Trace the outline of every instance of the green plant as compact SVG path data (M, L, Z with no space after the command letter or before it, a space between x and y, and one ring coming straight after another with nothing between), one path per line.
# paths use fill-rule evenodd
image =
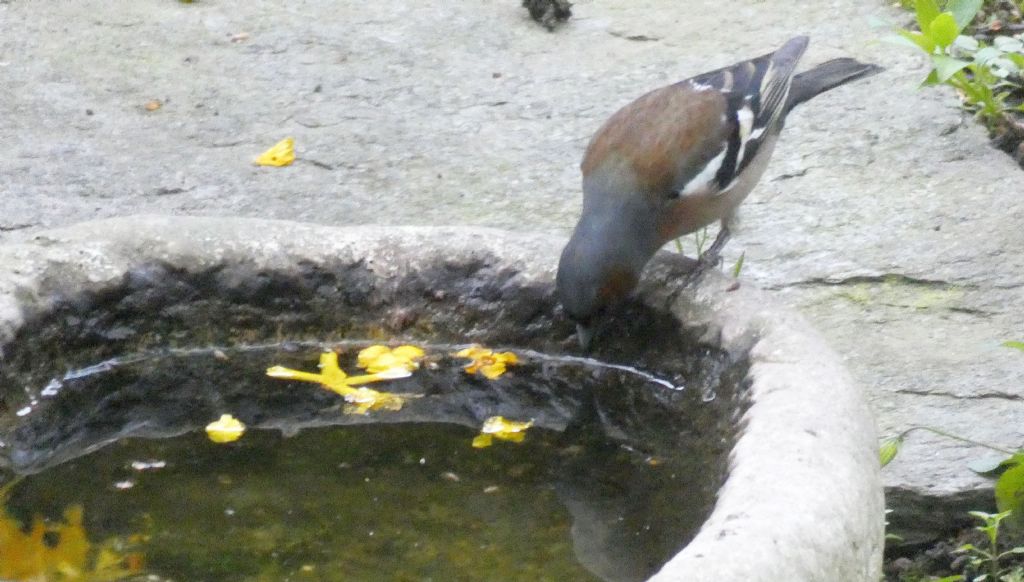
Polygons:
M703 227L693 233L696 250L696 257L699 258L704 254L704 248L709 237L708 231L708 227ZM682 241L682 237L674 239L676 249L681 255L684 251Z
M961 546L958 551L966 554L969 558L970 567L977 574L970 578L970 582L1020 582L1024 576L1024 570L1019 565L1008 569L1002 566L1005 559L1011 556L1024 554L1024 547L1014 547L1008 550L1000 552L999 545L999 534L1000 524L1011 515L1012 511L1005 511L995 514L991 514L978 511L972 511L968 514L980 520L984 524L975 528L984 534L987 542L987 547L982 548L969 543ZM967 580L966 576L960 579Z
M709 236L707 226L693 233L698 259L704 255L704 248L707 243ZM732 268L732 274L733 278L738 278L742 270L745 259L745 251L743 251ZM678 253L683 254L684 250L682 242L682 237L673 240Z
M1013 515L1009 523L1024 531L1024 449L1015 451L956 435L937 428L925 426L914 426L896 435L882 440L879 450L879 460L883 467L895 459L907 436L913 432L923 430L948 438L988 449L1000 453L1000 457L980 459L968 465L970 469L980 474L999 474L995 486L995 501L999 511Z
M903 29L896 30L903 42L924 51L931 58L932 68L923 85L947 84L958 90L967 108L973 110L991 129L1005 112L1011 110L1024 111L1024 104L1011 105L1006 101L1013 93L1023 88L1020 75L1024 67L1024 44L1017 38L1006 36L995 37L991 46L961 33L972 21L983 5L983 0L949 0L941 11L936 0L914 0L914 8L920 32Z
M879 447L879 460L882 468L894 460L908 435L915 431L923 430L948 438L994 451L1001 454L995 458L980 459L970 464L968 468L980 474L998 474L994 492L996 505L1002 516L999 521L1012 516L1008 523L1024 532L1024 448L1015 451L960 436L937 428L925 426L915 426L905 430L893 437L889 437L882 440ZM1014 341L1007 341L1000 344L1005 347L1024 351L1024 342ZM1019 574L1024 577L1024 571Z
M733 278L738 278L742 270L744 264L745 258L745 251L742 251L740 256L737 260L733 267L732 272Z
M984 0L982 4L982 13L989 13L997 12L1002 8L1007 8L1007 5L1012 5L1018 12L1024 12L1024 0ZM915 6L915 0L898 0L899 6L905 10L914 10Z

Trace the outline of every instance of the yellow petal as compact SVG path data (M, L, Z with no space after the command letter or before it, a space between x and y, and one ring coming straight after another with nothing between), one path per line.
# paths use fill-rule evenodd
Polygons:
M484 348L478 345L473 345L460 351L455 354L458 357L476 359L482 356L492 354L491 350Z
M473 361L464 366L465 371L470 374L482 373L486 377L493 380L505 373L508 365L517 364L518 360L517 356L511 352L496 353L489 349L475 345L468 348L461 350L454 355L469 358Z
M324 380L324 376L320 374L305 372L291 369L280 366L274 366L267 369L266 374L271 377L277 378L320 383Z
M334 352L326 352L320 355L320 373L311 373L287 368L280 366L269 367L266 372L268 376L277 378L319 383L328 389L336 391L343 390L348 386L347 376L338 365L338 354Z
M412 375L411 371L404 367L396 367L382 370L373 374L375 376L381 380L398 379L409 377Z
M522 422L509 420L501 416L492 416L487 418L481 428L481 432L493 434L493 433L519 431L525 430L532 426L533 421Z
M334 352L324 352L320 358L321 373L316 374L275 366L268 369L267 374L272 377L313 382L344 397L347 403L344 409L345 414L365 414L372 410L400 410L404 404L405 398L386 392L380 392L364 388L356 388L354 386L410 376L412 372L405 364L364 375L348 376L338 367L338 354ZM383 352L374 349L379 355Z
M495 438L511 442L520 443L524 441L526 435L525 432L513 432L509 433L503 432L493 434Z
M481 436L486 436L512 442L522 442L525 437L525 431L533 425L533 421L522 422L518 421L512 421L500 416L493 416L486 419L481 429Z
M419 359L425 356L424 350L416 346L408 345L403 345L395 348L392 351L396 356L410 361Z
M395 368L382 372L348 377L345 382L345 386L356 386L364 384L378 382L391 379L405 378L411 376L411 372L403 368Z
M411 371L419 367L419 360L425 355L422 349L415 346L405 345L391 349L382 345L374 345L362 350L357 357L357 365L371 373L375 373L396 368L403 367Z
M382 355L390 352L389 348L383 345L372 345L360 351L357 357L357 366L364 369L371 365L374 361Z
M485 448L491 446L493 443L493 439L492 435L488 434L480 434L475 437L472 442L472 446L475 448Z
M354 389L351 393L345 395L345 400L350 404L344 408L346 414L365 414L369 411L382 409L396 411L401 409L404 403L404 399L394 394L386 392L381 392L366 388Z
M489 365L483 366L480 368L480 372L487 378L493 380L501 376L506 371L506 367L504 363L499 361Z
M245 433L245 425L241 422L229 414L223 414L218 420L211 423L206 426L206 431L210 440L216 443L226 443L238 440Z
M295 160L294 147L294 139L289 137L280 141L255 159L254 163L258 165L279 167L289 165Z

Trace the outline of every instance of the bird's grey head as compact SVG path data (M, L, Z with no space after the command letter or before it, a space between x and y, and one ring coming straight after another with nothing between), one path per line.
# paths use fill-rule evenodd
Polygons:
M657 229L657 208L650 203L647 197L635 195L631 185L604 179L586 178L584 182L584 205L582 215L568 243L561 254L556 281L559 298L568 316L578 322L581 344L587 343L585 336L592 333L592 327L605 312L627 298L637 285L643 268L660 245Z

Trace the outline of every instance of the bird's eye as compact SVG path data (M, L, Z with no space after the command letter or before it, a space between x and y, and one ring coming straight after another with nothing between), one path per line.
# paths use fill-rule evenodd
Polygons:
M665 200L675 200L681 197L681 191L677 190L671 190L666 193Z

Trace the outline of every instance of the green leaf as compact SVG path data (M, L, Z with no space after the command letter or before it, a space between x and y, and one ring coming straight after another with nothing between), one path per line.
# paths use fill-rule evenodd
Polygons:
M956 38L953 44L954 47L972 53L979 50L981 46L980 42L976 39L970 36L961 35Z
M994 59L1001 57L1004 52L992 47L986 47L977 51L974 55L975 62L983 65Z
M1018 341L1009 341L1001 343L1002 346L1019 350L1024 351L1024 342Z
M918 32L913 32L900 29L897 32L901 37L910 41L915 46L929 54L933 53L936 47L935 42L930 37Z
M946 7L948 11L952 13L955 19L958 34L968 26L974 19L983 4L984 0L950 0Z
M1008 459L1004 456L986 456L972 461L967 465L969 469L979 474L984 474L993 473L1001 469L1005 468L1012 458Z
M960 71L969 65L970 62L942 55L933 55L932 60L936 75L937 82L944 83Z
M1024 42L1016 38L1008 36L998 36L993 39L993 46L998 49L1005 52L1012 52L1017 53L1024 49Z
M884 467L892 461L897 455L903 442L902 436L890 437L883 440L879 448L879 456L880 466Z
M943 12L934 18L931 24L929 35L932 40L940 47L944 49L952 44L956 39L959 33L956 22L951 12Z
M915 5L915 10L918 24L921 30L925 35L929 34L931 24L935 17L941 13L936 0L916 0Z
M1003 58L993 60L989 64L992 75L999 80L997 87L1011 86L1009 83L1005 81L1010 75L1016 73L1017 69L1016 65L1010 60ZM1009 95L1008 91L1005 95Z
M732 274L734 278L738 278L742 270L744 264L745 256L745 251L743 251L733 267L733 272Z
M957 574L959 575L954 575L936 579L931 579L932 582L961 582L965 580L965 576Z
M1001 512L1011 512L1008 521L1019 530L1024 526L1024 465L1018 464L1005 471L996 482L995 489L996 505Z

